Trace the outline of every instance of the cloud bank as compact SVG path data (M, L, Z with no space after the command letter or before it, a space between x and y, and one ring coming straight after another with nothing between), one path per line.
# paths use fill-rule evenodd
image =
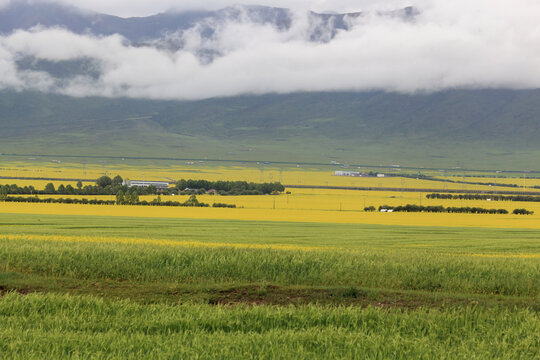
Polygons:
M339 31L330 42L311 42L308 37L310 24L306 11L298 10L292 26L286 31L244 20L219 24L219 30L210 38L201 37L197 29L169 35L184 45L179 51L152 45L134 46L118 35L103 37L74 34L62 29L35 28L28 31L19 31L0 37L0 88L44 91L76 96L97 96L163 99L198 99L246 94L281 93L305 91L356 91L379 90L404 93L427 92L459 88L498 88L527 89L540 87L540 23L535 15L540 14L540 3L533 0L516 0L512 2L497 0L410 1L421 13L412 21L370 13L358 19L351 19L354 23L349 31ZM54 64L72 61L90 60L98 76L81 74L68 78L57 78L47 72L21 68L18 62L29 58ZM201 61L199 54L202 50L220 54L210 62ZM396 2L381 2L380 7L394 6Z

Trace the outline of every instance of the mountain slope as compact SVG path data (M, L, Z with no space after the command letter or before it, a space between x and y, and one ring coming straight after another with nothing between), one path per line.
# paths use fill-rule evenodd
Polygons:
M333 160L355 163L398 163L421 166L480 166L534 169L533 159L540 153L540 132L540 91L480 90L474 91L449 91L426 95L401 95L378 92L364 93L310 93L222 98L188 102L93 98L80 99L36 93L3 92L0 98L0 127L0 153L43 153L68 154L157 156L187 158L208 158L259 160L280 160L329 162Z
M214 11L169 12L143 17L124 18L81 10L73 7L51 3L36 3L24 1L17 1L5 8L0 10L0 33L6 34L18 29L26 30L36 26L49 27L61 27L78 34L89 33L100 36L120 34L133 43L137 43L159 39L171 34L193 28L199 27L202 35L207 37L212 35L218 24L226 22L249 22L261 25L270 25L282 30L290 28L294 20L294 15L289 9L260 6L239 6L229 7ZM347 30L350 26L348 19L359 17L361 13L341 14L322 14L311 12L308 17L313 24L310 36L314 41L327 40L324 30L328 30L333 36L339 30ZM406 8L401 10L386 13L390 16L399 16L405 18L413 18L416 14L413 8Z
M535 161L540 152L540 90L517 91L507 90L459 90L409 95L374 92L297 93L286 95L244 96L193 101L156 101L119 98L77 98L41 93L0 90L0 152L11 153L138 156L262 160L316 161L326 163L334 160L351 163L398 163L419 166L461 166L500 168L536 168ZM221 56L226 59L227 46L216 46L220 32L227 33L228 25L249 24L240 31L273 27L272 33L280 36L288 29L293 29L295 41L310 42L309 47L320 48L324 42L340 41L334 36L354 28L366 14L307 14L300 20L301 32L294 26L299 16L287 9L258 6L236 6L219 10L180 13L170 12L142 18L121 18L43 2L13 1L11 6L0 9L0 34L8 34L18 29L29 29L35 26L65 28L74 33L101 36L120 34L127 40L121 56L128 56L130 49L144 50L153 47L168 60L185 51L196 56L193 69L213 67ZM62 92L64 85L75 79L75 84L89 83L105 95L103 79L114 79L110 94L144 95L121 92L145 65L133 64L115 74L121 62L108 62L91 52L78 56L59 57L39 55L39 51L27 51L23 48L7 52L23 88ZM397 22L414 22L418 13L416 9L410 7L376 14L377 16L397 18ZM165 67L165 87L183 82L184 75L168 82L171 68ZM33 87L35 79L46 79L45 85ZM197 96L210 96L208 85ZM200 77L193 76L192 83L200 82ZM240 50L250 53L250 45ZM163 87L160 82L152 94ZM235 39L234 31L226 39ZM186 45L193 37L198 41Z

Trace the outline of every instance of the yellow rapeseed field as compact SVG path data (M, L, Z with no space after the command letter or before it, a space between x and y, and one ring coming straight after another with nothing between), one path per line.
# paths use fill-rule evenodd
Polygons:
M306 167L278 167L273 165L253 164L245 164L241 166L211 166L205 163L191 162L173 165L138 166L134 164L98 164L54 163L35 160L37 162L17 162L0 165L0 176L24 177L61 178L78 178L92 180L104 175L114 176L118 174L127 179L173 181L181 179L230 180L236 180L254 182L279 182L290 185L343 186L368 187L415 188L427 188L463 190L470 189L492 191L492 187L481 185L460 184L399 177L356 177L334 176L334 171L340 167L330 167L326 170ZM44 187L47 181L37 181L33 183L30 181L24 185L32 185L40 188ZM481 182L489 182L490 178L477 178ZM13 181L0 179L0 183L13 183ZM533 185L540 182L531 180L527 185ZM476 178L463 178L467 181L472 181ZM453 180L463 180L459 176ZM509 179L510 183L516 179ZM16 181L22 185L22 181ZM535 191L533 188L527 191Z
M76 187L77 182L69 181L61 181L39 180L31 180L9 179L0 179L0 185L8 185L15 184L20 187L31 186L38 190L43 190L48 183L53 183L56 188L62 184L65 186L70 185ZM83 185L93 185L96 183L90 182L84 182Z
M0 239L13 240L55 241L60 242L81 242L104 243L133 244L169 246L214 248L227 247L250 249L267 249L280 250L303 251L322 251L332 249L340 249L336 247L301 246L286 244L257 244L210 242L160 239L151 238L119 237L74 236L56 235L46 235L26 234L22 235L9 234L5 235L0 235Z
M540 228L540 203L530 202L525 203L508 202L426 199L425 193L398 191L393 192L287 188L288 194L273 196L227 196L205 195L198 196L198 200L210 204L217 202L237 205L238 209L165 207L114 206L56 204L0 203L0 213L89 215L185 218L273 221L314 222L433 226L462 226L524 228ZM38 162L31 164L21 162L0 165L0 176L72 178L96 178L106 173L111 176L119 174L125 178L170 181L184 178L214 180L279 181L293 185L319 185L412 188L439 188L442 193L446 189L456 188L493 190L492 187L455 184L405 178L388 177L382 178L341 177L333 175L333 170L327 170L289 167L281 169L270 165L252 165L223 167L211 166L197 162L166 167L157 166L140 169L128 164L71 164ZM407 204L438 205L460 207L502 208L511 211L516 208L525 208L536 213L531 216L459 214L397 213L367 213L362 210L367 206L378 206L382 205L397 206ZM0 180L0 183L16 183L21 186L32 185L39 189L43 188L48 181L40 180ZM162 196L163 201L169 200L183 202L187 200L188 196ZM115 200L114 196L84 196L90 199ZM82 198L83 196L65 195L42 195L40 197L63 197ZM464 178L470 180L489 182L490 178ZM141 200L152 201L156 196L142 196ZM75 182L55 182L55 186L63 183L75 186Z
M427 206L464 207L475 207L505 209L511 211L516 208L525 208L540 214L540 202L521 202L472 200L426 199L426 193L406 192L368 191L321 189L286 189L292 194L269 195L224 196L214 195L198 195L196 199L207 204L219 203L234 204L238 207L247 209L294 210L305 210L310 211L315 210L338 211L362 211L367 206L373 206L377 208L382 205L397 206L409 204L419 204ZM91 195L87 196L69 195L39 195L38 198L65 198L111 200L115 200L115 195ZM188 194L178 196L161 196L162 201L173 201L184 202L189 198ZM140 196L140 200L153 201L157 196L151 195L149 196Z
M283 244L232 243L176 240L153 238L124 237L102 236L57 235L17 234L6 234L0 236L0 240L25 240L38 241L61 242L96 243L106 243L130 245L132 244L196 248L227 248L250 249L266 249L286 251L303 251L307 252L316 251L320 251L337 250L350 252L351 249L333 246L314 246ZM456 257L475 257L496 258L519 259L540 259L540 254L536 253L519 253L515 254L487 253L479 253L445 252L437 252L438 255ZM388 253L389 249L385 248L370 248L369 251L377 251Z
M47 214L99 216L113 216L167 218L210 219L219 219L265 221L273 221L327 223L340 223L394 225L429 226L509 228L523 228L540 229L540 218L537 213L531 216L473 214L421 213L370 213L355 211L292 209L257 209L239 208L235 209L223 208L162 207L87 205L63 204L28 203L12 203L0 202L0 213Z

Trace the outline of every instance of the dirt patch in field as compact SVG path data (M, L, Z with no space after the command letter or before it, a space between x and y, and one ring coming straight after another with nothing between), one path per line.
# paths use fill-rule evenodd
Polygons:
M29 289L16 289L8 288L4 286L0 286L0 296L4 296L8 293L10 292L14 292L23 295L25 295L31 292Z
M4 281L0 288L0 297L11 291L24 295L30 293L52 293L78 295L91 295L113 300L129 299L143 304L156 303L181 304L186 303L205 303L218 306L264 305L281 306L299 306L313 304L328 306L354 306L363 307L372 306L382 308L395 308L404 310L412 310L420 308L446 308L460 306L480 306L484 307L503 306L510 308L529 308L540 312L540 304L536 299L507 297L496 295L491 296L446 294L433 292L397 291L378 289L367 289L355 287L305 287L258 284L201 287L177 284L144 283L117 281L111 280L100 282L86 280L65 278L53 278L15 274L11 276L11 281Z
M440 309L461 306L482 306L489 307L502 305L511 308L528 308L538 311L540 307L539 303L530 299L518 299L498 296L492 297L475 296L461 297L450 294L442 294L422 292L400 292L371 289L362 289L353 287L343 288L307 288L250 285L236 287L207 290L209 304L234 306L239 305L257 306L255 305L296 306L315 304L329 306L356 306L363 307L372 306L382 308L395 308L405 310L412 310L420 308L429 308Z
M276 286L245 286L227 289L223 289L211 291L209 302L211 304L229 305L240 304L263 305L277 305L300 304L319 302L323 299L327 299L331 296L326 289L319 290L311 289L299 289L283 288Z
M238 305L242 304L253 305L305 305L309 304L363 306L374 306L384 308L396 308L413 309L421 307L437 305L426 299L411 299L409 295L396 293L389 294L379 293L378 294L355 288L329 288L324 288L320 289L314 288L296 288L273 286L243 286L234 288L215 290L210 292L209 304L220 305Z

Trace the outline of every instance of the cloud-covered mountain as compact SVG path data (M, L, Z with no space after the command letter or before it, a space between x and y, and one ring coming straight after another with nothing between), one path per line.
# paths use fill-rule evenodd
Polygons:
M287 9L258 6L236 6L214 11L171 12L136 18L123 18L81 10L73 7L47 2L21 1L13 2L0 10L0 54L6 78L1 86L57 92L83 96L99 93L110 96L129 95L105 85L103 80L120 67L129 65L120 58L140 56L139 66L146 66L151 71L154 63L165 60L174 67L167 76L178 77L178 57L195 57L199 64L190 64L201 69L218 58L226 56L240 46L226 43L231 40L229 32L246 30L244 36L253 36L256 42L257 32L273 33L286 37L291 36L310 43L325 43L330 41L341 31L350 31L361 14L320 14L312 12L305 14L299 20L298 15ZM386 12L380 16L411 18L416 14L411 8L394 12ZM133 96L167 97L185 98L189 96L171 93L154 95L141 93ZM300 21L305 21L301 35L291 33ZM77 49L66 55L66 48ZM124 83L120 87L127 88L132 86ZM116 48L108 51L108 45ZM249 28L255 28L255 32L251 33ZM195 97L205 97L202 93Z
M536 139L540 136L539 100L540 76L540 26L535 15L540 6L525 0L516 0L522 7L500 2L454 0L451 6L442 0L412 0L414 7L346 14L324 14L261 6L236 6L213 11L170 12L142 18L121 18L43 2L15 2L0 10L0 152L13 153L22 148L35 153L164 154L180 157L265 158L274 160L294 157L294 161L342 159L350 162L397 161L410 164L487 165L529 168L540 152Z
M260 6L235 6L213 11L168 12L146 17L124 18L87 11L57 3L20 1L14 2L0 10L0 34L8 35L18 30L31 31L38 29L58 28L80 35L91 35L97 37L120 35L127 41L127 45L137 47L150 47L171 52L186 50L195 54L202 63L209 63L218 57L226 55L219 50L220 35L232 24L246 24L257 27L269 27L278 32L287 33L300 21L307 22L302 34L305 41L326 43L330 41L341 31L350 31L363 13L331 14L311 12L305 14L303 19L289 9ZM47 61L40 58L31 63L27 57L16 64L22 70L40 70L48 72L52 75L58 75L60 71L47 71L55 66L47 66ZM410 22L417 14L414 8L408 7L400 10L381 12L377 15L398 18ZM84 60L80 66L87 68ZM61 71L66 76L70 71Z
M521 7L483 1L466 2L459 0L449 8L444 0L410 0L414 6L380 11L371 10L347 14L327 14L259 6L235 6L213 11L169 12L141 18L120 18L41 1L15 1L0 10L0 88L43 91L78 96L99 96L165 99L196 99L247 94L284 93L307 91L363 91L378 90L409 93L461 88L500 88L523 89L540 87L540 43L537 38L540 28L533 14L540 6L528 2Z
M524 0L510 2L479 0L454 0L451 5L445 0L411 0L411 7L389 8L390 0L381 0L381 11L373 10L347 14L327 14L260 6L235 6L213 11L169 12L141 18L120 18L37 0L15 1L0 10L0 89L33 90L76 96L96 96L165 99L197 99L254 94L330 91L367 91L378 90L403 93L430 92L452 89L483 89L487 88L530 89L540 88L540 26L535 15L540 13L540 4Z
M281 31L289 30L295 20L293 12L287 9L258 6L240 6L230 7L215 11L169 12L146 17L124 18L81 10L76 8L53 3L31 2L22 1L12 3L8 6L0 10L0 32L4 34L10 33L16 30L28 30L37 26L46 27L60 27L77 34L90 34L98 36L107 36L118 34L129 40L133 44L143 44L168 38L175 34L180 36L183 31L194 30L199 32L202 37L211 38L220 27L227 23L236 22L247 22L260 25L269 25ZM320 14L311 11L308 17L310 24L310 30L307 36L314 41L327 41L340 30L347 30L352 27L354 18L360 17L362 13L340 14ZM408 8L396 13L388 13L388 16L399 16L410 17L414 15L414 11Z
M210 37L219 29L219 25L232 22L248 22L261 25L270 25L281 31L289 30L295 21L296 15L290 9L261 6L234 6L212 11L191 11L181 12L171 11L150 16L142 17L123 18L79 9L74 7L48 2L23 1L11 2L7 7L0 8L0 32L5 34L18 30L28 30L36 26L49 27L60 27L78 34L90 34L104 36L119 34L135 44L161 39L173 34L196 28L201 30L203 36ZM354 24L354 20L363 15L361 12L340 14L334 13L318 13L310 11L307 16L310 27L306 35L312 40L317 41L330 40L339 30L350 30ZM411 6L393 11L380 11L377 15L411 20L417 15L417 11Z

